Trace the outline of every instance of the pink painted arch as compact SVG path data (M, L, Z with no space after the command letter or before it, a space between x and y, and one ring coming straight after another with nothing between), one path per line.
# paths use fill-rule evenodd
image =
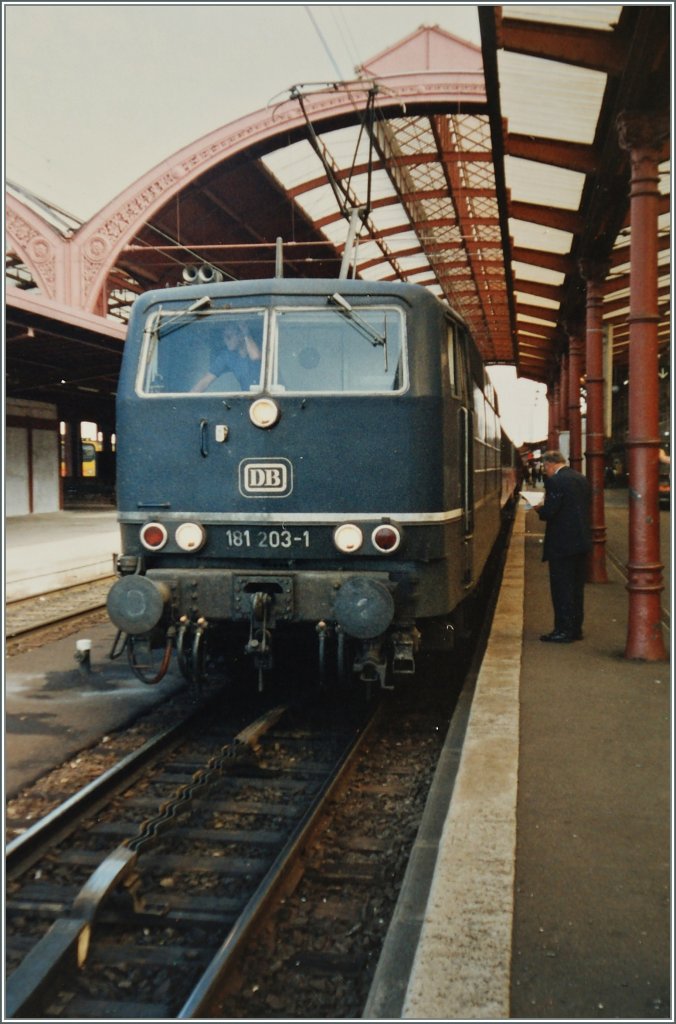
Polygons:
M11 192L7 191L5 197L6 249L20 258L29 271L36 286L45 298L63 302L67 299L67 284L65 275L68 241L48 224L41 216L14 196Z
M298 100L291 99L243 117L210 133L169 157L135 182L79 230L69 242L73 305L92 311L99 310L102 290L120 252L154 213L204 172L249 147L267 142L272 150L276 138L288 140L288 132L304 127L305 118ZM362 115L371 87L377 85L376 105L379 110L438 109L456 103L481 106L487 102L480 49L436 28L423 28L365 66L370 77L336 85L304 96L304 106L314 125L321 126L339 119L357 122Z

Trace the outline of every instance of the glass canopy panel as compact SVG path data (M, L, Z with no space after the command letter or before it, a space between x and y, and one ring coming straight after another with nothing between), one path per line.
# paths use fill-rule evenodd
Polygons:
M576 172L546 164L542 164L520 158L507 156L505 160L505 172L513 202L517 201L538 204L560 209L577 210L580 204L586 176Z
M554 137L561 140L589 144L593 144L607 78L604 73L506 51L498 51L503 116L507 118L510 133L546 138Z
M319 220L337 211L338 210L336 199L330 187L327 185L316 188L304 193L297 197L296 202L309 217L314 220Z
M373 260L379 260L383 258L383 254L381 249L376 242L369 239L362 239L359 244L358 262L360 264L369 262Z
M393 250L411 249L415 246L420 246L421 242L418 236L413 231L403 232L388 237L388 243Z
M620 5L603 5L589 4L559 5L553 4L535 5L507 5L502 8L504 18L512 18L527 21L541 22L546 24L579 27L590 29L611 31L617 24L622 10Z
M307 182L324 175L324 169L321 162L308 142L302 141L269 153L260 159L263 164L287 190L291 190Z
M565 278L563 274L546 268L540 267L534 264L528 264L514 260L513 267L515 277L523 286L529 281L557 286L563 284Z
M550 327L556 322L556 318L554 315L550 321L530 314L523 309L520 309L519 314L519 324L522 325L530 324L536 327L537 326Z
M370 215L370 219L377 231L381 232L408 223L408 218L401 205L397 203L373 209Z
M551 309L554 315L557 313L560 305L557 301L538 296L537 299L537 305L542 308ZM521 290L516 290L514 294L516 302L526 305L533 302L533 297L531 293L528 293Z
M561 254L569 254L573 238L572 233L564 232L553 228L515 219L510 219L510 231L514 244L519 247L534 248L547 252Z
M397 258L397 265L405 272L412 270L417 270L422 267L429 265L429 262L424 254L422 252L415 255Z

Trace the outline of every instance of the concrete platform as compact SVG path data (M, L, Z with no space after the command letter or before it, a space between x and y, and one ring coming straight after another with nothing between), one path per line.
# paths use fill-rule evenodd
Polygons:
M109 656L116 632L112 624L106 623L31 652L17 655L5 661L5 697L4 701L5 757L4 783L5 801L14 796L23 788L93 744L106 734L120 729L185 685L174 659L165 678L156 686L142 684L131 672L125 656L112 662ZM75 643L78 638L91 640L91 671L84 674L75 658Z
M534 513L518 513L489 645L474 692L452 725L364 1016L369 1019L670 1019L671 749L670 664L624 660L628 604L624 578L616 566L627 562L627 492L606 492L610 582L586 587L585 640L568 646L541 644L538 637L553 628L547 568L541 561L543 526ZM131 676L125 664L107 662L113 627L101 626L92 631L94 676L82 680L73 659L74 639L65 640L47 659L22 654L6 661L6 797L181 684L174 666L160 686L146 688ZM96 511L6 521L7 582L25 587L84 576L111 564L117 541L115 513ZM665 563L664 636L670 648L670 519L661 512L662 558Z
M45 647L5 659L4 723L5 735L5 800L111 731L117 730L185 684L174 662L162 683L148 687L133 677L125 657L111 662L109 655L117 631L109 622ZM119 531L115 510L86 510L7 518L5 525L5 566L6 602L37 596L58 589L111 576L114 572L114 556L119 550ZM91 672L83 675L75 658L75 643L77 639L91 639Z
M114 559L120 548L120 536L115 509L58 512L12 517L5 520L5 601L11 602L50 592L65 587L87 582L114 574Z
M611 562L608 583L586 586L585 640L569 645L543 644L538 638L553 626L546 565L541 562L543 527L535 514L519 510L501 591L464 738L451 728L441 769L454 783L451 802L442 781L433 790L364 1015L368 1019L671 1019L670 893L671 889L671 720L669 664L629 661L624 658L628 604L624 578ZM626 545L626 494L610 496L609 536ZM662 557L670 563L668 543Z

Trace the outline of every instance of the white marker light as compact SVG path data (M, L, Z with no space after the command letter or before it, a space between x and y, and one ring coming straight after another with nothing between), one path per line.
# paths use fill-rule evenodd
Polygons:
M348 523L338 526L334 532L334 545L341 551L345 553L353 553L359 549L363 542L363 534L361 529L355 524Z

